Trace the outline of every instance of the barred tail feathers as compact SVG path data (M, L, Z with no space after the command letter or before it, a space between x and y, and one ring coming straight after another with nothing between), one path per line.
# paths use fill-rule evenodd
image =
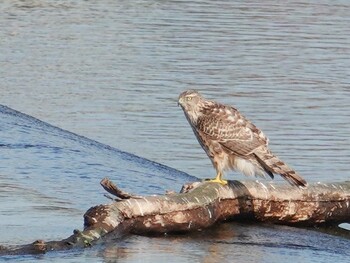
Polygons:
M271 151L264 147L265 148L260 148L255 151L254 154L256 157L258 161L266 171L269 171L276 174L279 174L292 185L301 186L305 186L308 184L307 183L297 172L292 169L285 163L272 153Z

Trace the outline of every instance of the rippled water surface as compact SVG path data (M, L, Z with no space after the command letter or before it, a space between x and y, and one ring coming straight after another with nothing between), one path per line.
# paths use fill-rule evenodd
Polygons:
M64 238L74 229L82 227L82 214L92 205L107 202L98 181L107 175L127 190L142 194L162 193L168 189L178 190L184 182L198 178L212 177L215 173L210 162L196 141L176 101L180 91L191 88L199 89L206 97L235 106L267 134L270 139L271 149L312 183L350 180L350 3L346 1L195 1L75 1L5 0L0 2L0 65L1 89L0 108L0 243L4 245L31 242L39 238L46 240ZM183 262L233 262L273 262L289 261L322 262L347 262L349 241L309 231L283 227L226 224L195 236L147 238L135 236L83 252L50 254L37 258L20 257L16 260L112 262L120 259L124 262L152 261L157 262L172 259ZM244 180L244 176L231 172L226 177Z

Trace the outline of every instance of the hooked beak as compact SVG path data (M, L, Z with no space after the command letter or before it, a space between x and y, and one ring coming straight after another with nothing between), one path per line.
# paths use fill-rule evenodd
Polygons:
M180 97L177 104L179 105L177 106L182 106L183 100L182 96L181 99Z

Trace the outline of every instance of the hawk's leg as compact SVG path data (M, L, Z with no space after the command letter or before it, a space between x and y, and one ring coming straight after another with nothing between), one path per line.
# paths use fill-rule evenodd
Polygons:
M226 185L228 183L227 180L223 180L222 177L223 176L222 172L218 171L216 177L213 179L208 180L208 181L222 184L222 185Z

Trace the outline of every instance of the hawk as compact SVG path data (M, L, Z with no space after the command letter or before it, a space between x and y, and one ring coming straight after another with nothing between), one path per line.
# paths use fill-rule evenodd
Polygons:
M200 93L194 90L188 90L180 94L178 103L182 108L187 119L192 129L200 144L210 159L217 173L216 178L210 181L220 183L224 185L228 182L222 179L224 170L234 170L239 171L248 176L263 176L268 175L273 179L275 174L279 174L292 185L301 186L306 186L306 181L285 163L272 153L268 147L268 139L263 132L241 114L236 108L205 99Z

